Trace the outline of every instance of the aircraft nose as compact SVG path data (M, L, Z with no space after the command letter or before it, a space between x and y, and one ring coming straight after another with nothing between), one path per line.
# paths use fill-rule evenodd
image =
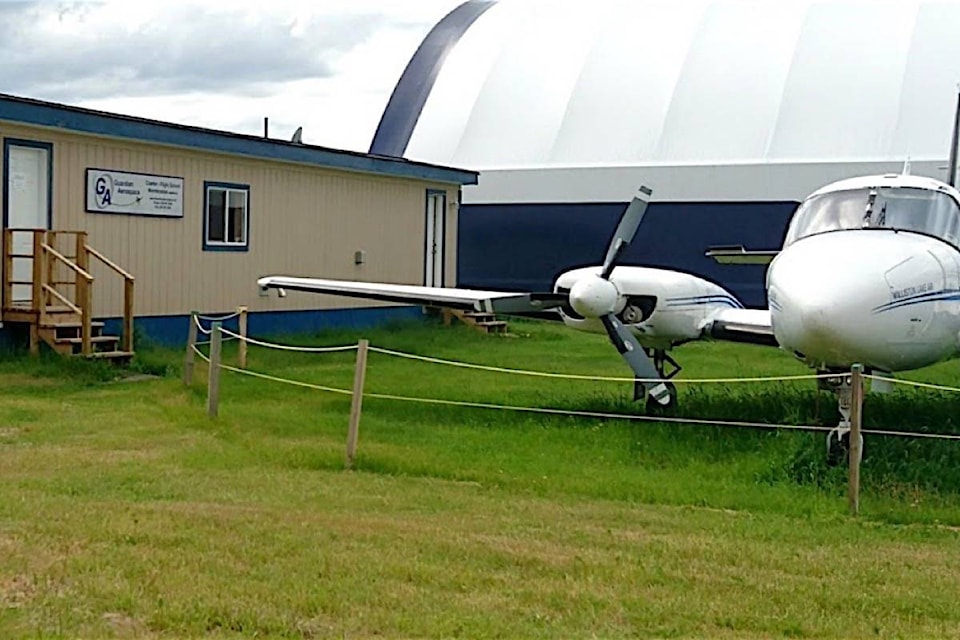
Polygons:
M768 289L774 333L781 346L818 365L845 366L862 361L871 353L875 334L871 327L876 321L872 310L890 296L884 279L885 261L882 266L877 259L867 260L848 243L839 243L841 232L801 241L785 250L771 266L768 276Z

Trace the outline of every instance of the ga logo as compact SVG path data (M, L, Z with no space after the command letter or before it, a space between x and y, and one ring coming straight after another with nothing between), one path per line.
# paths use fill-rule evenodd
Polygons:
M112 177L108 174L103 174L97 177L95 184L95 197L97 208L104 209L110 207L112 203L113 182Z

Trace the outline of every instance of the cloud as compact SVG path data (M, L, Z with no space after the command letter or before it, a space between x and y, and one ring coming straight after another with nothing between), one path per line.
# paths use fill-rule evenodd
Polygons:
M405 66L431 27L463 0L319 0L165 0L150 2L119 0L68 2L53 0L0 1L0 92L147 118L260 135L264 116L269 116L271 135L287 138L297 126L303 126L307 142L365 152L389 95Z
M62 101L108 97L227 91L243 95L263 95L284 82L307 78L325 78L333 75L336 61L385 26L385 17L373 11L322 15L299 12L294 4L258 12L241 2L226 6L215 3L143 3L115 2L81 3L16 2L0 4L0 55L3 60L0 83L4 91Z

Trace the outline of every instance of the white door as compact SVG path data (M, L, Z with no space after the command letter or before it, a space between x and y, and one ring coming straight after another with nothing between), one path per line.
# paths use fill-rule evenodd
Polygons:
M445 192L427 191L426 220L425 286L444 286L444 267L445 221L446 197Z
M9 197L5 220L9 229L49 229L49 210L50 178L49 171L50 149L45 147L23 146L11 142L8 147L6 177ZM32 282L33 258L13 257L13 280L22 283ZM32 255L33 236L29 233L13 233L13 255ZM32 294L31 284L16 284L13 288L13 300L4 303L30 302Z

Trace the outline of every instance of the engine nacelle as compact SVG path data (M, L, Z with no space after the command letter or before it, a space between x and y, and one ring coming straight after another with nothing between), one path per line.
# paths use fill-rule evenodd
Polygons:
M627 266L619 266L611 273L610 280L616 288L620 300L614 306L618 318L633 331L642 346L663 349L700 338L704 329L718 310L725 308L744 308L739 300L720 286L693 275L665 269ZM556 281L554 292L568 294L583 278L596 279L600 271L600 267L588 267L564 272ZM568 303L560 310L565 325L579 330L603 333L604 329L599 320L581 315Z

